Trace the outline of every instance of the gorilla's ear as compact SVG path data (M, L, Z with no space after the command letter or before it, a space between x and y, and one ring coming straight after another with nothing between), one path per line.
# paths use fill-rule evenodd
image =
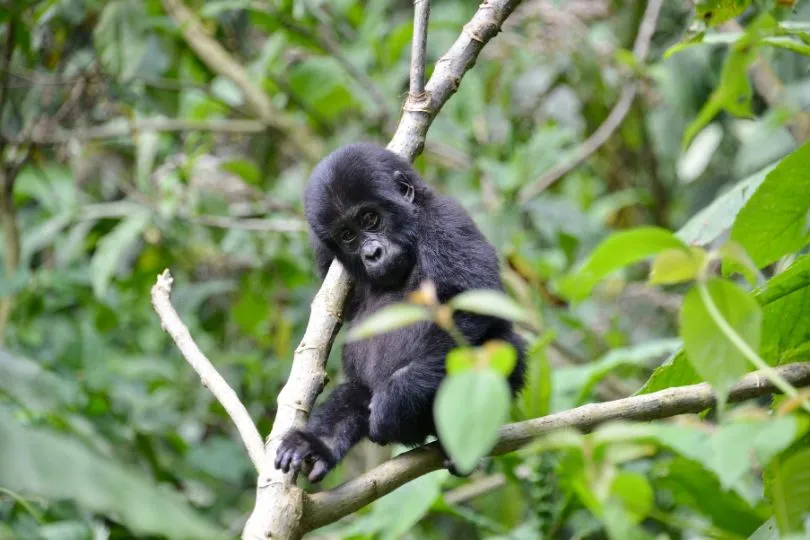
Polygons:
M414 199L415 195L415 191L413 185L408 179L406 175L401 171L397 170L394 174L395 179L398 183L398 188L400 193L407 201L412 203Z

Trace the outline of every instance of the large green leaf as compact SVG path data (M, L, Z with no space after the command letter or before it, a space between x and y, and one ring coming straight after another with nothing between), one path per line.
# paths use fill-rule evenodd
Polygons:
M688 358L695 370L702 378L710 383L723 401L730 387L750 369L748 361L739 349L723 331L717 321L712 317L706 302L702 296L698 285L687 292L680 315L680 332ZM714 278L705 283L705 290L719 312L719 316L755 351L759 350L762 328L762 313L760 307L752 297L730 281Z
M40 413L60 411L67 407L81 406L86 402L87 398L76 381L71 378L60 377L58 374L45 370L36 363L26 358L11 355L0 349L0 395L5 395L12 398L16 403L28 410Z
M527 319L526 314L524 309L507 295L501 291L481 289L483 290L470 290L459 294L452 298L447 304L453 309L498 317L513 321L522 321Z
M653 227L642 227L636 229L620 232L612 235L603 241L574 273L560 281L559 288L562 294L574 300L580 300L586 297L599 281L613 272L627 265L643 260L667 249L686 249L686 245L672 233L664 229Z
M766 491L771 501L778 526L783 535L793 532L801 532L803 528L803 521L810 513L810 447L805 446L786 452L785 456L780 456L773 461L766 471Z
M740 212L731 231L731 239L743 246L757 266L761 267L774 262L784 255L797 251L810 241L810 231L808 231L808 217L810 213L810 177L807 173L810 168L810 141L783 159L768 175Z
M508 417L510 401L510 391L504 378L493 370L487 369L479 371L465 371L447 378L443 381L438 391L434 405L434 416L439 438L460 473L470 473L477 465L480 459L489 452L497 440L499 427Z
M69 499L88 509L120 522L138 534L164 535L170 538L196 539L225 538L224 532L201 517L177 494L147 481L142 472L135 472L118 463L95 454L74 440L43 430L22 426L7 413L0 411L0 485L21 494L54 500Z
M392 304L377 311L353 327L347 334L347 341L361 340L420 322L430 320L430 314L425 307L407 304Z
M810 347L810 256L802 256L781 273L770 279L765 285L754 292L755 299L763 306L763 327L760 354L771 365L780 365L800 358ZM684 350L681 350L669 361L655 370L638 394L644 394L672 387L693 384L701 380L690 363Z

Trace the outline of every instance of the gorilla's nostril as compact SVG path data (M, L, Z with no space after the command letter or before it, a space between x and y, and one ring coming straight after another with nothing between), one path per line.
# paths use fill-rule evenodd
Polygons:
M370 262L376 262L381 258L382 254L382 248L379 246L375 246L375 247L366 251L365 256L366 260Z

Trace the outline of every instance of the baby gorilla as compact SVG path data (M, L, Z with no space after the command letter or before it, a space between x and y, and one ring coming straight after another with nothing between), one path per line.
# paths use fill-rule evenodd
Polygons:
M324 276L333 258L337 258L355 281L345 307L345 318L350 327L384 306L401 301L425 280L432 281L442 302L468 289L502 289L496 253L463 208L453 200L434 192L402 157L372 144L358 143L341 148L324 159L314 170L305 192L305 211L320 274ZM415 447L436 431L432 411L433 400L445 373L445 356L455 344L448 334L432 323L421 323L360 341L345 344L342 357L346 381L335 388L322 405L313 412L305 428L288 431L278 448L275 466L285 472L303 470L314 483L320 481L363 436L381 445L396 442ZM507 320L467 313L456 313L453 320L470 344L479 345L496 338L510 343L518 350L518 362L508 380L515 394L523 385L525 345ZM451 462L444 463L453 472Z

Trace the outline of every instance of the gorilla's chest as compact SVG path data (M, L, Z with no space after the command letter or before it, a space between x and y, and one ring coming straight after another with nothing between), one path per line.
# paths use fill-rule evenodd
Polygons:
M418 337L425 332L426 323L421 323L381 334L368 339L345 344L343 350L343 363L346 374L352 378L359 379L372 390L385 382L394 372L408 364L419 353L417 349L423 345ZM350 328L385 306L402 301L405 293L399 292L389 294L364 297L361 302L356 303L348 314Z

